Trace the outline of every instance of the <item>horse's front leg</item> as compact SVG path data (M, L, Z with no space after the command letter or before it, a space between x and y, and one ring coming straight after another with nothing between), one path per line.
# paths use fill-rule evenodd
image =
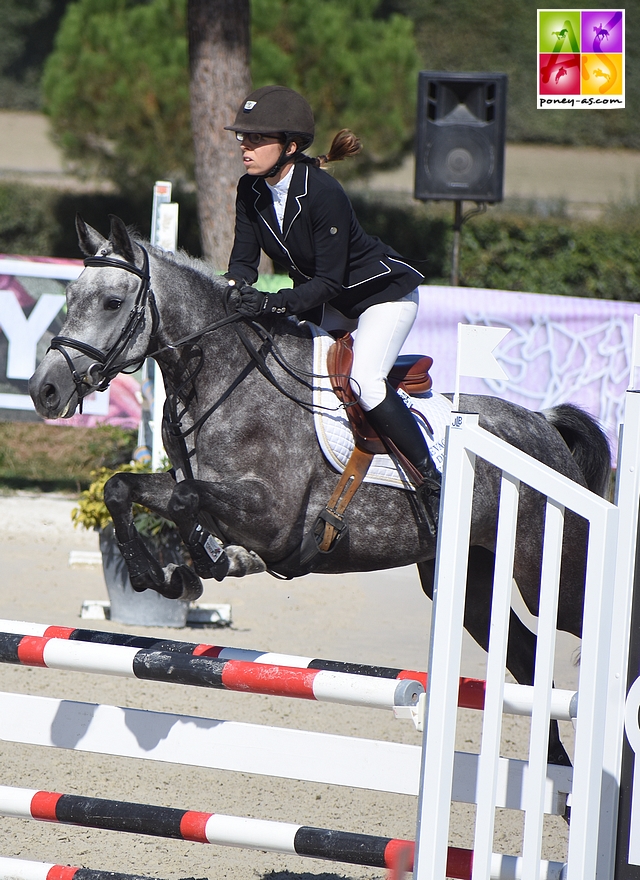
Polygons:
M228 576L239 577L266 571L266 564L255 552L234 544L223 545L221 541L211 533L215 527L210 518L213 514L207 508L211 508L211 500L214 493L211 485L195 480L186 480L174 485L173 493L169 503L170 518L174 521L191 556L196 573L202 578L214 578L219 581ZM242 499L238 497L238 503L241 509Z
M170 500L176 484L170 474L142 474L120 473L115 475L105 484L104 495L105 503L112 517L118 545L127 566L132 587L139 592L151 589L168 598L192 601L200 597L203 591L201 580L188 566L170 563L164 568L156 561L141 538L134 524L132 507L134 503L140 504L166 519L171 519L168 509Z

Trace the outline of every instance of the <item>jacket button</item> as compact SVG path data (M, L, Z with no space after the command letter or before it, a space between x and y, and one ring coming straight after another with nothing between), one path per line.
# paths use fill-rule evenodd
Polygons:
M338 230L338 228L334 226L332 226L329 231L330 231L330 234L333 235L337 234Z

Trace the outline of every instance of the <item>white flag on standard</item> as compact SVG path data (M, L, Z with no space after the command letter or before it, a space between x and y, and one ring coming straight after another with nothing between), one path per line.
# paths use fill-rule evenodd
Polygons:
M458 323L458 374L462 376L497 379L509 379L508 375L496 359L493 352L502 339L510 332L509 328L493 327Z
M509 379L508 375L494 356L493 351L504 337L510 332L509 328L491 327L458 323L458 333L456 377L453 406L455 412L459 411L460 380L461 376L489 379Z

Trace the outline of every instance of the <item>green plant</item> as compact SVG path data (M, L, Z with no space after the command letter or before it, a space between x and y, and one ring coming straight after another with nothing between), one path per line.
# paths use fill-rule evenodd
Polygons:
M92 481L88 488L80 494L77 507L73 508L71 515L74 525L90 530L102 531L112 525L112 519L104 500L104 490L106 482L117 472L137 473L150 473L150 466L136 462L122 465L115 469L103 467L92 472ZM176 528L174 524L138 504L133 504L134 523L139 533L145 537L155 539L161 546L176 536Z

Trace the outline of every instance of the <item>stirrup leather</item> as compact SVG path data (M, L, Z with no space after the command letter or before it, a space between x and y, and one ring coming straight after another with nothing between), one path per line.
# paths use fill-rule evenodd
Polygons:
M348 527L345 517L346 509L366 476L374 456L370 453L355 446L337 485L326 506L318 516L311 530L305 536L302 543L300 561L303 566L307 564L319 553L330 553L346 533Z

